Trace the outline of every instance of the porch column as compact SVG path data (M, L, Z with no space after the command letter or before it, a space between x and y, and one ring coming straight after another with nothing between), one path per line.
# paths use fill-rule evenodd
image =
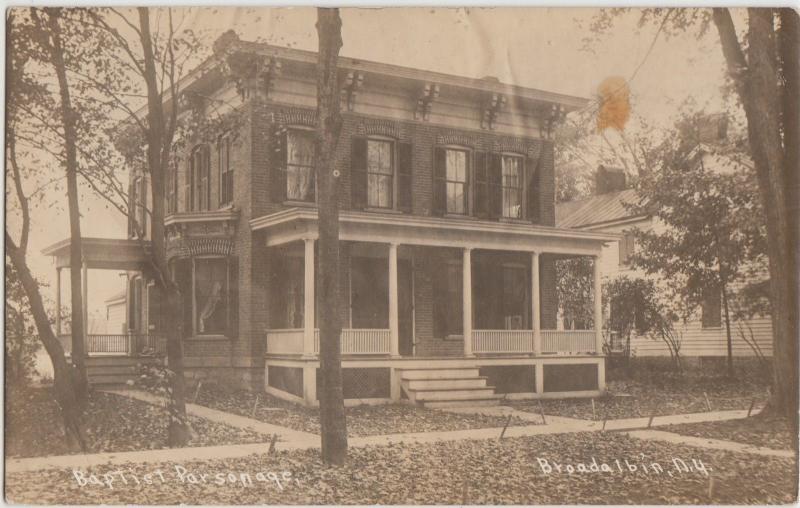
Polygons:
M392 242L389 246L389 319L390 353L392 357L399 357L399 331L398 308L398 277L397 256L398 244Z
M56 271L56 316L55 320L56 330L56 335L57 337L61 335L61 268L57 266Z
M593 259L594 289L594 320L596 336L596 349L595 351L598 355L602 353L603 338L602 333L602 285L600 267L600 256L596 255Z
M314 250L315 242L312 237L303 239L305 245L304 262L304 319L303 352L303 356L314 356L315 323L315 287Z
M89 327L88 318L88 266L85 259L82 264L82 298L83 310L82 308L83 315L84 337L84 347L86 348L88 344Z
M532 308L531 319L533 335L533 351L534 355L541 355L541 320L540 297L539 266L539 252L531 252L531 296Z
M468 357L474 356L472 349L472 292L471 269L471 248L468 247L463 249L463 260L462 264L463 280L462 286L463 300L463 325L464 347L464 355Z

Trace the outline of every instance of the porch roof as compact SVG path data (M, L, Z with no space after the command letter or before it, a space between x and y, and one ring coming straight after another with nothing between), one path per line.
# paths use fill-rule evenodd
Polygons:
M350 211L341 211L340 216L340 240L445 247L514 251L533 251L569 255L600 255L603 244L618 240L619 235L519 223L488 221L469 218L446 218L411 216L403 214ZM251 230L266 232L266 246L276 246L303 239L318 237L318 213L316 208L294 208L250 220Z
M140 270L149 260L150 242L133 239L87 238L82 238L82 255L88 269ZM71 239L67 238L51 245L42 250L43 255L55 257L57 267L70 267L70 251Z

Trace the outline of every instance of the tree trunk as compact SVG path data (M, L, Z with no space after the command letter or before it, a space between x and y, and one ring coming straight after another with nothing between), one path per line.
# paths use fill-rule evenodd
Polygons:
M165 175L171 143L171 135L167 131L162 96L159 87L149 19L149 10L146 6L138 8L140 27L140 40L142 45L144 69L143 77L146 81L148 101L148 116L147 129L145 133L148 145L147 150L147 163L150 175L152 197L150 234L152 253L152 267L156 275L156 285L162 290L166 304L163 310L167 316L176 317L180 315L181 294L171 277L166 255L164 219L164 191ZM185 383L183 362L182 337L180 330L179 319L167 319L167 357L168 367L172 372L169 414L168 441L169 446L183 446L188 443L190 436L185 404Z
M79 403L76 393L74 380L76 375L74 366L69 365L66 361L63 348L54 334L50 325L50 321L44 306L38 284L32 275L27 264L24 251L20 250L6 231L6 252L18 273L26 294L39 337L52 363L54 371L54 394L61 411L63 424L68 447L73 448L76 444L82 451L86 452L86 441L81 427Z
M52 62L58 79L66 158L66 172L68 207L70 227L70 264L72 363L76 366L75 384L76 394L81 410L88 398L88 381L85 360L85 340L84 306L89 302L83 302L82 293L82 246L77 178L78 169L77 154L77 133L75 123L76 118L72 108L61 37L60 16L60 8L46 9L48 16L48 23L51 39L49 46Z
M781 34L783 55L787 57L780 76L776 57L777 53L773 9L748 9L747 60L738 40L729 10L717 8L713 12L713 18L720 35L724 56L746 114L750 147L766 217L773 333L773 383L769 405L771 410L779 412L789 418L793 430L792 434L797 437L798 409L797 339L798 341L795 247L792 243L795 232L791 230L796 221L791 215L787 200L787 186L797 185L797 158L798 136L796 118L784 125L781 110L788 116L797 115L798 69L797 52L798 38L796 13L785 14L787 32ZM778 86L782 81L786 95L781 94ZM796 188L792 187L789 195L795 195Z
M728 377L733 378L734 376L734 371L732 349L732 339L729 307L727 283L723 282L722 285L722 295L724 314L726 331L727 347L727 371Z
M340 338L341 325L338 305L340 301L339 266L339 224L338 191L339 174L335 168L335 155L342 124L340 113L340 96L337 72L338 53L342 45L341 32L341 22L338 9L318 8L317 28L319 40L317 76L317 126L315 142L316 173L319 191L319 223L320 339L321 393L319 397L322 447L322 459L327 464L341 465L346 461L347 449L347 438L342 383Z

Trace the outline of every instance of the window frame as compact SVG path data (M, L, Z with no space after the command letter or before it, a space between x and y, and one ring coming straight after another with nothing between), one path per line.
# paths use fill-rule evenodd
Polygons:
M525 155L515 152L498 152L500 157L500 163L501 173L500 177L501 199L501 218L511 220L526 220L526 206L527 202L526 181ZM504 171L506 158L513 158L519 160L519 172L518 179L519 183L518 187L510 187L505 184L505 176ZM519 191L519 212L518 216L514 216L506 215L506 189L513 189Z
M232 141L230 133L223 133L218 140L218 162L219 184L219 207L225 207L233 204L234 198L234 169L231 164L231 147Z
M231 316L231 300L230 296L231 290L231 258L227 256L209 255L201 255L191 257L191 289L192 311L192 337L227 337L227 332L231 327L232 323L231 319L238 319L238 316ZM216 332L198 332L198 321L199 315L197 297L197 260L221 260L225 262L226 285L224 294L226 310L225 308L226 318L225 329L222 333ZM238 292L238 285L236 289Z
M178 166L174 163L170 163L167 172L165 199L166 215L177 213L178 209Z
M312 144L312 151L314 142L313 137L315 132L313 128L307 126L297 125L287 126L286 135L286 151L284 163L285 177L285 201L295 203L316 203L318 194L316 173L313 158L313 154L311 164L307 166L299 164L290 164L289 136L293 133L300 133L305 136L310 136ZM313 199L303 199L290 196L289 188L289 180L290 168L306 168L310 169L310 173L313 180Z
M439 145L445 152L444 184L445 186L445 209L444 213L447 215L464 216L471 216L473 207L472 185L473 179L473 148L457 145ZM464 183L448 179L447 154L449 151L461 152L465 154L465 178ZM450 184L463 183L464 208L464 212L454 212L449 210L449 194L448 189Z
M190 211L208 211L210 208L210 148L207 142L193 146L190 156L190 206L188 207Z
M398 199L398 172L397 167L398 163L397 158L397 139L387 136L368 136L366 139L366 166L365 170L366 178L366 208L376 210L396 210ZM369 147L371 142L384 143L389 143L390 152L391 174L374 172L371 169L369 162ZM370 203L370 175L386 177L388 176L391 183L391 188L389 197L391 201L389 206L381 206Z

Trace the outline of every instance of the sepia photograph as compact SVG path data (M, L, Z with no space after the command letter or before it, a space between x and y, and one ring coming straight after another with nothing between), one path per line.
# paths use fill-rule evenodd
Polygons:
M5 221L4 500L13 505L785 505L798 503L798 249L800 184L800 14L790 7L503 7L15 6L5 9Z

